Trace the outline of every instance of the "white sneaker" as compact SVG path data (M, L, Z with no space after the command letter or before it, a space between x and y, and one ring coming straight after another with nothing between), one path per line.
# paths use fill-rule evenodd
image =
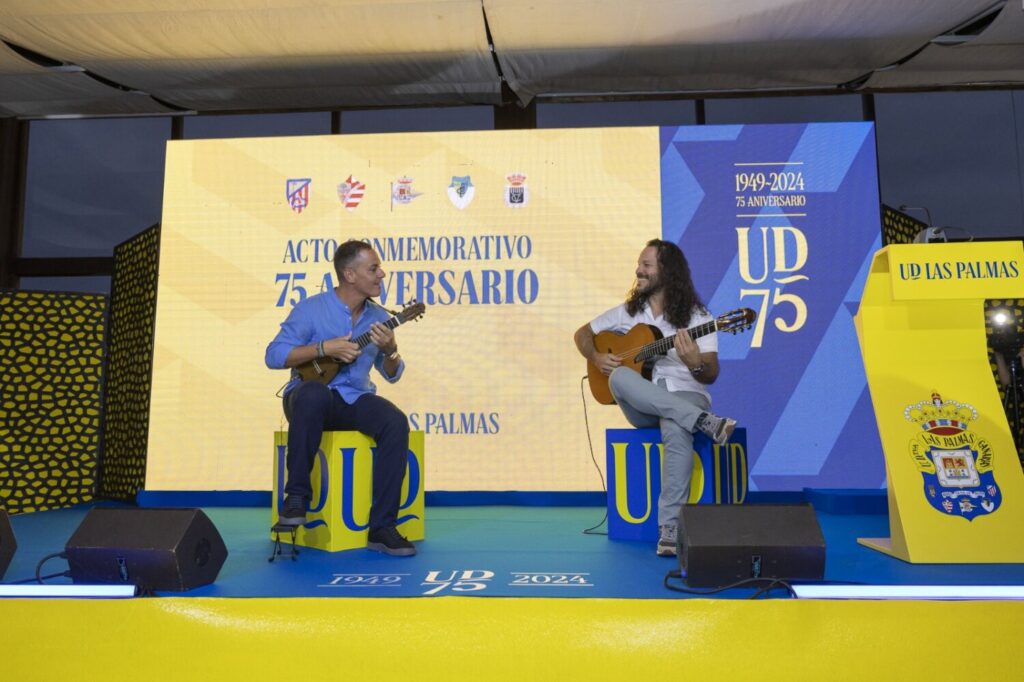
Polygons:
M676 556L677 528L675 525L665 525L659 527L659 540L657 544L657 556Z
M714 442L720 445L724 445L730 438L736 426L736 420L718 416L711 413L706 413L698 428Z

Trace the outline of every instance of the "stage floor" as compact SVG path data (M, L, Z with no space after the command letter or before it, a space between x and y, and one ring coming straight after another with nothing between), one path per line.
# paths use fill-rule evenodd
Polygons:
M464 596L571 598L672 599L690 597L667 589L662 583L667 572L678 567L674 559L656 557L652 543L614 540L582 532L602 521L603 509L590 507L433 507L426 509L426 541L417 543L418 555L410 558L390 557L363 549L332 553L302 547L296 562L288 559L289 547L273 564L267 561L272 551L268 510L260 508L206 508L229 549L229 556L215 583L174 596L215 597L384 597ZM878 585L1024 585L1024 564L994 565L912 565L858 545L855 538L888 536L888 520L885 514L851 515L817 513L826 541L826 581ZM19 547L4 579L8 583L32 577L39 558L60 551L87 511L84 507L11 517ZM754 592L752 588L718 593L715 598L747 598ZM52 559L43 568L43 574L60 572L67 566L61 559ZM775 590L771 597L787 597L785 590ZM68 583L66 578L56 578L52 583Z
M602 508L431 507L426 510L427 536L415 558L392 558L360 549L335 554L303 549L297 561L266 562L271 551L266 508L207 508L231 552L215 584L182 593L131 599L2 599L0 633L11 679L55 680L142 677L148 680L216 679L277 680L289 675L305 679L458 680L607 680L678 678L709 680L764 679L810 680L915 679L947 676L959 668L942 642L977 627L981 643L965 650L992 679L1016 679L1019 666L1018 643L1024 623L1024 601L899 601L790 599L779 589L768 599L749 600L753 590L737 589L708 598L692 598L663 588L663 577L677 562L655 556L653 544L615 541L581 532L602 520ZM857 545L856 537L886 535L887 516L818 513L827 548L827 580L868 584L1024 584L1024 565L911 565ZM37 559L61 549L88 510L72 509L12 517L19 548L5 578L9 582L33 576ZM44 565L44 574L64 570L63 562L55 559Z

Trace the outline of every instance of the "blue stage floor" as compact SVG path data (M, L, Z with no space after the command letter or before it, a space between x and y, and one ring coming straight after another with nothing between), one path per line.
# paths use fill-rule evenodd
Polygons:
M395 558L364 550L329 553L302 547L297 561L288 560L289 547L273 564L267 561L273 547L268 534L269 513L263 508L206 508L229 549L229 557L215 583L184 593L189 596L236 597L403 597L441 595L583 598L687 598L662 586L667 571L677 567L675 560L655 556L653 544L610 540L604 535L586 535L582 531L600 522L604 509L588 507L435 507L426 509L427 540L417 543L419 554L411 558ZM818 512L818 518L827 542L826 580L860 584L953 584L1024 585L1024 565L912 565L858 545L855 538L888 536L888 520L886 515L844 515ZM19 546L4 582L33 577L37 560L50 553L59 552L86 513L84 508L20 515L11 519ZM43 574L60 572L67 565L59 558L45 564ZM715 596L738 598L749 597L753 590L735 590ZM50 582L69 582L61 577Z

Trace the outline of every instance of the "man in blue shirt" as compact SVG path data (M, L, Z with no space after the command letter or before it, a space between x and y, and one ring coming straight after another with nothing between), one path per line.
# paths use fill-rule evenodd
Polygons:
M379 296L385 275L379 257L367 243L350 239L339 247L333 259L339 283L334 289L308 298L295 305L266 351L266 365L272 369L291 368L328 357L345 361L335 377L326 385L314 380L303 381L294 368L283 398L284 412L289 422L286 495L278 523L293 526L304 524L311 494L310 473L324 430L357 430L373 438L378 446L373 471L373 499L369 520L368 548L397 556L413 556L417 550L395 527L407 461L409 429L406 415L391 402L379 396L368 374L372 365L388 382L397 382L405 369L392 331L384 323L391 315L371 298ZM371 342L362 348L352 340L367 333Z

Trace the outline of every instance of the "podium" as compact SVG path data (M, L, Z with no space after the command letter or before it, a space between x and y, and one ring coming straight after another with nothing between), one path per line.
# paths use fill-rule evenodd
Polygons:
M855 322L886 463L890 525L890 538L860 538L861 544L912 563L1024 563L1024 477L988 361L983 304L986 298L1024 298L1024 249L1020 242L970 243L891 245L875 253Z

